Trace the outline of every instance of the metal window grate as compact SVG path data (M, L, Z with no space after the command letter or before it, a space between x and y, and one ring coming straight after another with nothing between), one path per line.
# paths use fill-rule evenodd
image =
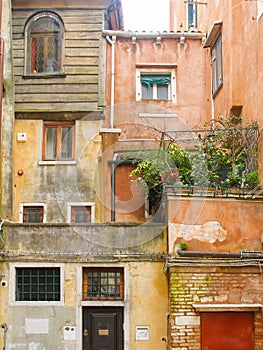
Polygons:
M16 268L16 301L60 301L60 268Z
M24 206L23 209L23 222L26 223L39 223L43 222L43 206Z
M86 300L96 299L97 300L101 299L104 300L123 300L124 296L123 289L124 284L124 280L123 269L108 269L90 268L84 270L83 279L83 299Z

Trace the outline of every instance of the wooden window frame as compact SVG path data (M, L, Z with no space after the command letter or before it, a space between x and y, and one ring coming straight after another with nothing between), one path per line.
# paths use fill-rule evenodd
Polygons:
M43 129L43 133L42 154L42 159L46 161L69 161L74 159L75 149L75 123L73 122L44 122ZM72 129L72 141L71 139L72 147L71 151L73 156L65 158L61 157L61 153L60 152L62 144L62 128L64 127L71 127ZM56 157L54 157L50 158L46 157L46 132L48 128L55 128L57 129L56 146Z
M63 67L64 45L64 25L61 18L54 12L43 11L39 12L31 17L26 24L25 29L25 59L24 72L25 76L50 76L59 75L63 74ZM56 69L52 71L47 70L47 66L46 62L47 56L45 48L48 46L44 45L45 52L43 54L45 65L45 70L42 72L37 72L34 66L33 57L34 53L33 46L33 38L43 38L46 43L50 37L56 38L57 46L55 51ZM52 20L58 25L59 31L45 31L37 33L31 33L32 30L37 21L44 19L42 18L47 18Z
M43 223L44 221L44 206L36 205L35 206L29 205L24 205L23 208L23 223ZM40 221L30 222L29 222L27 218L28 218L28 214L29 212L34 210L37 211L34 209L39 209L40 215Z
M73 205L75 206L71 206L71 223L77 224L81 224L90 223L92 222L91 215L92 217L92 207L88 205ZM75 216L77 212L87 212L88 216L88 220L86 221L76 222L75 220Z
M118 300L119 301L123 301L124 299L124 268L114 268L108 267L110 268L90 267L85 267L87 268L83 268L83 286L82 290L83 298L84 301L102 301L100 300L114 301ZM89 291L88 288L89 284L89 280L88 273L99 273L97 274L106 273L120 273L120 278L119 283L114 285L119 291L119 296L113 296L107 295L107 291L104 295L102 294L100 289L97 296L93 296L89 295ZM97 286L98 288L102 288L102 284L98 281L98 285ZM99 278L101 282L101 274ZM90 282L93 284L93 281Z

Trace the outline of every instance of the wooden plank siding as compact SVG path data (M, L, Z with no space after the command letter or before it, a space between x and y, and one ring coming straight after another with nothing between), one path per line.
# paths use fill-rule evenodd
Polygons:
M65 33L63 67L63 76L25 76L24 63L25 65L24 36L24 29L27 21L38 9L19 9L13 8L12 15L12 42L15 90L15 110L21 117L21 113L39 112L43 112L47 111L52 112L90 112L99 110L105 103L104 79L105 55L103 51L102 38L101 32L104 25L104 10L96 9L81 9L77 8L55 9L50 9L61 17L64 23Z

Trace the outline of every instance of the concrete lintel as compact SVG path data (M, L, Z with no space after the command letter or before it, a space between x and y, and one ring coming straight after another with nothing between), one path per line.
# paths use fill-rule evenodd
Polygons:
M121 134L122 130L123 129L117 128L101 128L99 131L100 134L105 133L116 133Z
M237 312L244 311L255 311L261 309L263 305L259 303L249 304L229 304L223 303L225 304L192 304L192 305L196 311L201 312L218 312L233 311Z

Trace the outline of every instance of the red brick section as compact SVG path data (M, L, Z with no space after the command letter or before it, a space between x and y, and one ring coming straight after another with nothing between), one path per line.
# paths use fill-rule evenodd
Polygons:
M170 348L173 350L201 350L200 337L201 339L199 319L200 313L195 311L192 305L197 303L234 304L245 304L262 303L263 299L263 277L260 272L260 268L245 268L241 267L223 268L210 268L170 267ZM254 337L254 350L263 350L263 317L261 311L255 310ZM187 317L179 318L182 316L189 316L189 322ZM183 318L183 322L179 321Z

